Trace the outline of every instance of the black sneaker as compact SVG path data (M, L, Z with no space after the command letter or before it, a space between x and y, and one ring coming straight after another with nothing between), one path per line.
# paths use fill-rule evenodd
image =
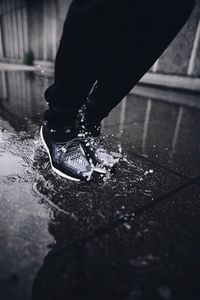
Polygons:
M94 165L94 171L101 173L107 173L107 171L111 171L116 165L119 161L119 158L114 158L113 156L108 149L108 147L106 143L105 138L101 136L97 136L99 137L89 137L82 140L85 142L83 142L87 156L92 159L92 161Z
M55 130L50 130L46 124L42 126L40 132L41 138L49 156L51 166L54 172L63 177L75 181L86 180L90 180L91 176L93 172L93 166L89 163L84 150L84 146L80 142L78 138L74 138L69 129L65 131L59 132Z
M88 158L92 159L94 166L94 171L101 173L106 173L107 171L111 171L116 164L120 160L114 158L108 149L107 145L105 141L105 138L100 135L101 130L101 126L98 121L93 119L92 115L88 113L86 107L83 107L79 112L75 121L77 133L76 133L84 147Z

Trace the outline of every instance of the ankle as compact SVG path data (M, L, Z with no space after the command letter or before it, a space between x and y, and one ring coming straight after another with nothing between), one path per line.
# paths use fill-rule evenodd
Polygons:
M75 126L75 121L77 113L78 113L77 110L69 110L63 109L59 107L48 107L50 108L46 110L44 114L44 121L49 128L49 129L56 130L62 130L66 128L68 129L70 128L74 128Z
M74 138L75 138L76 135L75 134L74 127L68 126L53 126L47 122L45 121L43 124L44 127L46 132L48 135L49 139L55 142L65 142Z

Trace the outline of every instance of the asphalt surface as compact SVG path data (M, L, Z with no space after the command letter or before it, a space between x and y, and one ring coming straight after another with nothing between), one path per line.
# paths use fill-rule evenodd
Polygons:
M103 122L103 130L112 151L122 156L115 174L102 176L95 174L91 182L77 183L62 179L51 171L47 155L42 145L39 135L39 130L45 105L42 94L53 79L29 72L0 72L0 170L0 300L81 299L115 299L124 300L189 299L193 300L200 299L200 171L200 109L187 107L134 95L128 96ZM185 94L185 103L189 95ZM167 90L162 91L167 94Z

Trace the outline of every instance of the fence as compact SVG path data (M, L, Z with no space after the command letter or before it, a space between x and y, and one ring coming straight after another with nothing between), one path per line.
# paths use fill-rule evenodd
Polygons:
M62 26L70 3L70 1L59 0L59 1L54 0L29 2L20 0L7 0L0 2L0 60L2 61L17 62L22 61L26 52L32 51L36 60L49 61L54 61L62 30Z
M68 10L71 0L53 0L33 1L29 2L24 0L2 0L0 3L0 61L15 62L23 62L24 52L33 51L34 55L36 61L50 62L54 61L62 30L63 23ZM160 58L154 65L151 70L154 73L160 73L173 74L191 77L200 77L200 0L198 0L195 8L190 18L175 40Z

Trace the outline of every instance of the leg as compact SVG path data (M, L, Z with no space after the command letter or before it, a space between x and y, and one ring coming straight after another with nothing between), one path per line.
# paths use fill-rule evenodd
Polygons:
M72 121L76 116L77 112L82 105L86 104L86 114L89 120L95 119L89 123L90 128L101 121L122 99L138 81L165 49L185 23L193 7L192 0L173 0L163 3L159 0L145 0L141 3L131 0L121 0L115 1L107 0L106 6L103 0L89 0L85 1L75 0L65 23L63 35L56 60L55 84L47 90L45 95L50 107L45 116L48 123L41 128L41 135L49 154L52 167L61 176L77 180L90 178L93 170L87 158L91 158L96 168L102 167L110 170L116 162L107 150L101 138L84 136L84 142L73 138L71 129L63 131L69 135L61 140L58 128L72 127ZM86 102L88 94L97 78L98 84L91 94L87 103ZM56 127L55 136L48 127L49 123L51 128ZM80 123L83 134L86 127ZM89 134L87 129L84 134Z
M45 113L45 122L41 129L41 138L49 156L51 166L54 171L61 176L75 181L89 179L93 171L93 167L86 155L86 150L83 144L77 139L78 129L76 131L75 119L79 109L86 101L89 93L97 78L100 66L103 65L107 52L108 45L112 40L110 35L112 26L107 26L110 16L108 13L112 4L112 0L74 0L70 8L69 13L64 25L64 29L56 59L55 72L55 83L45 91L45 98L49 104L49 108Z
M62 36L56 58L55 69L55 83L45 91L45 97L49 105L49 110L45 112L45 118L52 127L61 127L64 125L69 125L79 109L83 104L97 78L97 72L98 66L102 64L104 57L102 53L102 48L105 42L105 33L107 32L106 19L106 9L108 6L108 0L74 0L71 6L65 22Z
M88 111L97 119L102 120L129 92L139 80L143 76L162 53L174 38L187 20L194 6L194 1L190 0L174 0L164 1L152 0L138 1L122 0L118 12L118 38L113 45L113 56L107 61L107 65L104 64L101 73L98 74L98 83L90 97L90 101L87 106Z

